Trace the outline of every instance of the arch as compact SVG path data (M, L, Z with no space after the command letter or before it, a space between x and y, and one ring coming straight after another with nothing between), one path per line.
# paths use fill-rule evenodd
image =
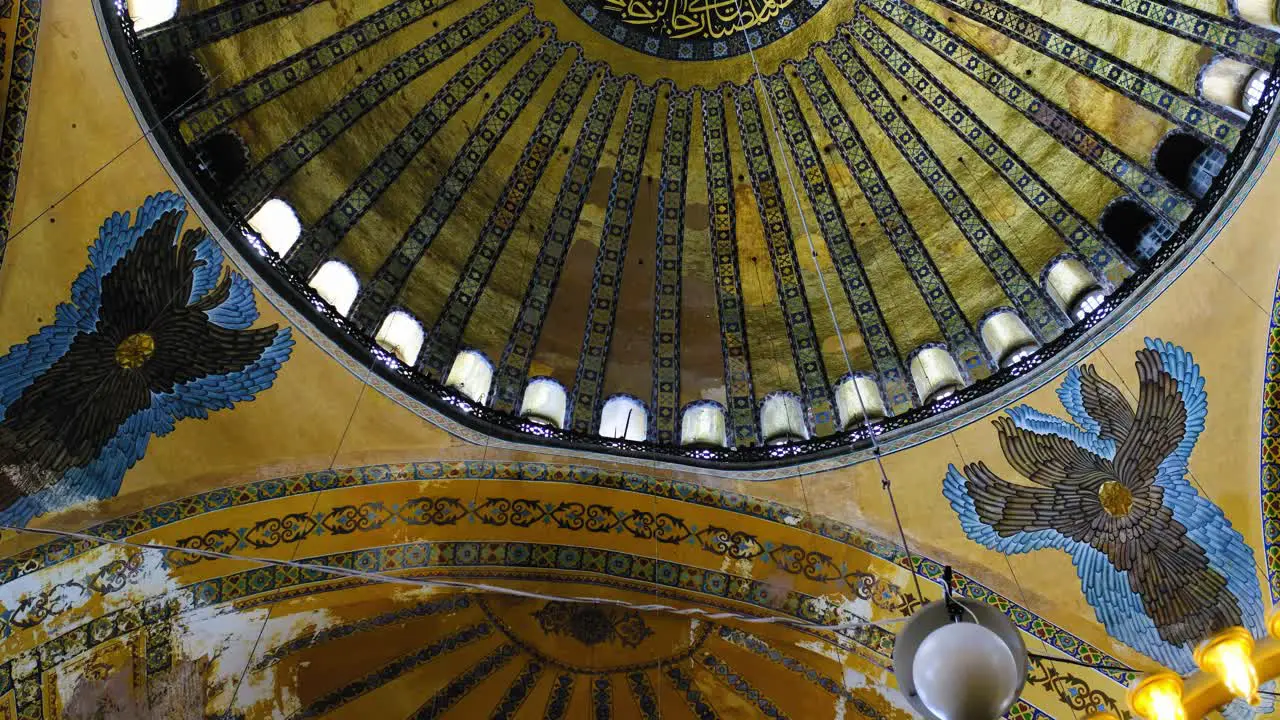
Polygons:
M863 421L884 418L886 413L883 397L875 377L868 373L854 373L843 376L834 388L837 410L842 428L846 430Z
M1013 365L1036 350L1039 345L1029 328L1017 313L1007 307L989 312L980 324L980 335L990 355L1002 369Z
M175 17L178 11L179 4L178 0L128 0L127 7L135 32L140 32L155 27L168 21Z
M1099 223L1103 231L1119 249L1131 257L1143 261L1149 260L1172 234L1175 228L1157 219L1145 208L1132 198L1122 197L1113 201L1103 212Z
M359 282L354 273L347 265L335 260L330 260L323 264L311 278L309 284L339 315L347 316L359 292Z
M1248 113L1252 113L1260 100L1270 77L1269 71L1258 69L1249 78L1243 90L1241 98L1242 109Z
M405 365L414 366L422 346L425 334L422 326L415 317L403 310L394 310L385 317L375 337L377 343L397 356Z
M1164 137L1152 154L1152 165L1160 174L1173 185L1192 194L1192 171L1203 154L1211 150L1210 146L1200 138L1184 132L1174 131ZM1195 197L1203 196L1202 192Z
M725 409L720 403L710 400L700 400L689 403L682 411L680 427L680 445L724 448L728 446L726 430Z
M598 434L603 437L612 438L619 438L636 441L644 441L647 437L648 415L646 407L640 399L629 395L620 394L609 397L602 407L600 425Z
M1042 274L1042 283L1048 293L1063 311L1076 321L1082 320L1105 300L1106 294L1097 279L1090 271L1083 261L1073 255L1064 255L1051 262Z
M924 405L929 405L951 396L965 385L964 378L957 363L951 355L945 345L933 343L920 346L911 354L910 371L920 402Z
M1237 16L1241 19L1256 26L1272 30L1277 29L1275 0L1228 0L1229 7L1233 7Z
M248 220L248 224L260 237L265 245L282 259L297 241L301 234L301 224L293 207L281 199L273 198L266 201Z
M520 416L533 422L563 428L567 407L567 391L561 383L550 377L541 376L532 378L528 381L522 398Z
M760 421L762 436L766 444L782 444L810 439L810 433L807 425L804 405L798 395L789 391L775 391L765 396L760 408Z
M457 353L445 382L446 386L457 390L475 402L481 404L486 404L494 373L493 365L484 354L476 350L468 349Z
M1253 67L1237 60L1218 56L1203 66L1197 79L1197 85L1201 96L1205 99L1241 114L1246 112L1244 105L1244 94L1246 86L1256 73Z

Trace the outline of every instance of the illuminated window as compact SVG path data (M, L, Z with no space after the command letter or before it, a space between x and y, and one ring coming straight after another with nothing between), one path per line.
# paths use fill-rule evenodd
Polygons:
M310 286L344 318L350 310L359 292L359 281L349 267L338 261L331 260L323 264L311 279Z
M178 13L178 0L128 0L127 7L136 33L161 24L171 19Z
M1117 247L1131 258L1145 261L1150 259L1163 245L1174 232L1173 226L1168 223L1153 216L1150 210L1132 198L1124 197L1116 200L1109 204L1102 214L1099 224L1103 231Z
M386 316L375 338L378 344L397 355L402 362L410 366L414 366L424 340L424 332L420 323L411 315L404 311L396 310Z
M1269 72L1265 70L1257 70L1250 77L1244 89L1241 100L1244 112L1252 113L1257 104L1261 99L1266 83L1270 76Z
M1020 317L1013 310L1002 310L991 314L981 323L980 333L989 353L1000 367L1009 367L1036 350L1038 345L1034 336Z
M1261 72L1265 75L1265 71L1257 71L1250 65L1230 58L1217 57L1204 66L1200 72L1198 80L1198 87L1203 98L1239 113L1248 112L1251 106L1246 107L1246 88L1255 77Z
M1235 0L1235 7L1241 19L1258 26L1270 29L1276 29L1275 0Z
M565 388L557 381L548 377L536 377L530 379L525 389L521 406L521 416L533 422L563 428L567 405L567 394Z
M296 242L301 235L301 224L292 207L285 201L273 198L269 200L248 220L248 224L262 239L265 244L279 256L283 257Z
M957 364L945 347L937 344L929 344L920 348L914 353L910 363L912 379L922 404L927 405L937 402L951 396L964 385L963 377Z
M456 356L445 382L446 386L457 390L476 403L484 404L487 400L493 376L493 366L485 355L475 350L464 350Z
M783 444L808 439L810 435L806 424L804 407L799 397L792 392L780 391L766 395L761 406L760 414L761 432L766 444Z
M616 395L609 398L602 408L599 435L608 438L620 438L637 441L644 441L647 436L647 412L642 402L637 398L626 395Z
M1064 256L1051 264L1042 277L1046 290L1062 310L1070 315L1073 320L1080 321L1103 303L1105 295L1097 280L1080 259L1069 256Z
M873 421L884 417L886 413L882 396L874 377L864 373L857 373L843 377L835 387L836 406L843 429L849 429L869 419Z
M1165 136L1153 155L1153 164L1160 174L1172 184L1197 198L1203 197L1207 192L1212 181L1225 165L1226 155L1223 151L1211 147L1204 141L1188 133L1176 131Z
M681 444L687 446L718 447L727 447L725 413L723 406L716 402L708 400L694 401L686 406L682 413L680 430L681 436Z

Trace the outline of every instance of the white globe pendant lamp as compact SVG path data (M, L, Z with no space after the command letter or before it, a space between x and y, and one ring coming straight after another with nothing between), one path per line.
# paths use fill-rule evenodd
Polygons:
M1028 670L1026 649L1018 630L1006 616L994 608L971 600L953 598L931 603L920 609L907 623L897 637L893 654L894 668L899 687L915 710L928 720L994 720L1002 716L1020 696Z

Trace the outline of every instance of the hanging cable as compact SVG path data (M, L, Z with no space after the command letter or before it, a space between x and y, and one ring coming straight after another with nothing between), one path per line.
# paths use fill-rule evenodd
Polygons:
M760 86L778 147L779 154L809 249L810 255L823 297L830 314L835 335L848 372L853 375L853 367L833 303L819 262L817 253L793 176L780 129L780 125L753 46L750 32L744 34L756 81ZM891 484L883 463L881 449L860 388L855 380L853 386L862 415L863 426L872 447L872 452L881 476L881 485L887 496L917 594L922 603L925 599L921 587L914 557L907 540L893 493ZM742 17L741 0L734 0L738 16Z

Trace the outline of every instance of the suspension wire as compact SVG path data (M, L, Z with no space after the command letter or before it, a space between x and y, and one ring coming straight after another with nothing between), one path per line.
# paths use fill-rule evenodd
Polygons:
M888 476L882 460L882 450L863 398L827 284L819 262L817 252L792 172L773 102L766 86L750 33L744 33L754 72L754 76L760 87L778 147L779 154L809 249L810 255L823 297L832 320L834 332L862 413L863 426L870 441L881 479L881 485L887 495L917 594L922 603L925 599L921 586L914 556L906 537ZM734 0L737 13L741 16L741 0Z
M89 534L49 528L30 528L0 524L0 530L60 537L142 550L157 550L194 555L208 558L257 563L261 565L291 568L369 582L440 588L450 588L492 593L550 602L554 601L618 606L640 611L659 612L685 616L696 616L709 620L726 620L754 624L780 624L808 630L831 631L848 630L871 626L882 627L906 622L908 618L892 618L875 621L860 621L827 625L809 622L798 618L776 615L762 617L727 611L710 611L697 607L682 608L658 603L642 604L614 598L555 595L472 581L418 578L393 575L382 572L351 569L330 565L222 552L200 548L188 548L155 542L144 544Z

